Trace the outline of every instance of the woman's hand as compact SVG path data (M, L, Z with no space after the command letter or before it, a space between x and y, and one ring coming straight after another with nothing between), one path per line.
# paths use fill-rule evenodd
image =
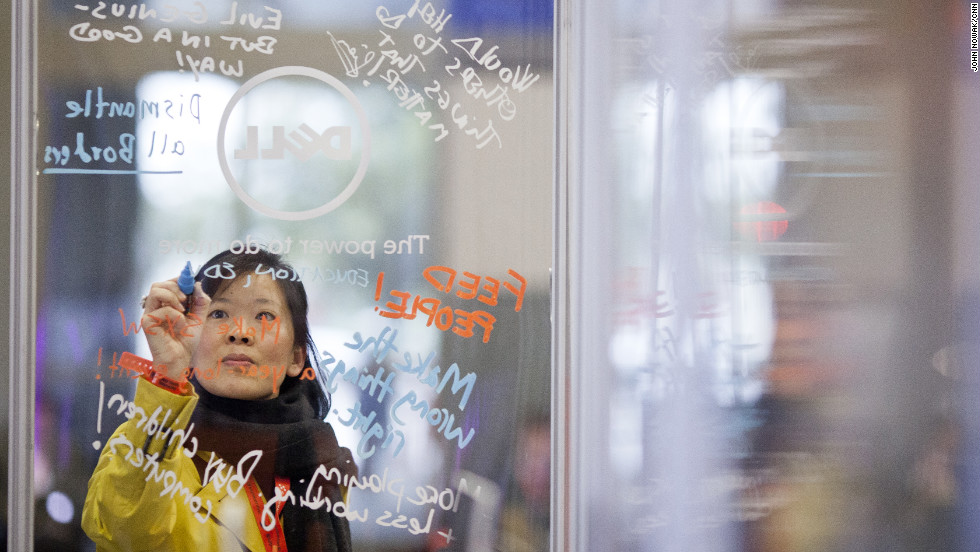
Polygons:
M200 339L204 320L211 300L203 291L199 282L195 283L194 291L191 297L189 311L185 313L185 303L188 297L179 289L176 278L152 284L143 304L142 327L149 346L155 370L171 379L183 380Z

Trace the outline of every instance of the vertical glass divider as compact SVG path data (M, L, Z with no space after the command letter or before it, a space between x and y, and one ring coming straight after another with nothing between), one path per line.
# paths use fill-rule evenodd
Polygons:
M569 154L569 96L570 88L568 82L570 41L568 0L554 0L554 62L555 132L553 231L553 256L551 278L552 347L551 466L550 549L554 551L571 549L569 532L571 527L570 510L572 488L570 484L570 463L572 458L569 447L569 354L568 321L569 302L568 260Z

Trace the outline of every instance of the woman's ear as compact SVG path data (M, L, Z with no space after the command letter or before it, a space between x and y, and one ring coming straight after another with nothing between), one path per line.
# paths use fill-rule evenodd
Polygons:
M304 346L296 345L293 350L293 361L288 368L286 372L287 376L295 377L299 376L302 372L305 365L306 357L306 351Z

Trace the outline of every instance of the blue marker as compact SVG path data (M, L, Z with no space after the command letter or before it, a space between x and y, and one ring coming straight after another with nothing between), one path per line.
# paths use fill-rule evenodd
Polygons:
M177 283L180 290L183 293L187 296L184 307L185 307L185 313L189 313L191 305L193 300L193 296L195 281L190 261L189 260L178 278Z

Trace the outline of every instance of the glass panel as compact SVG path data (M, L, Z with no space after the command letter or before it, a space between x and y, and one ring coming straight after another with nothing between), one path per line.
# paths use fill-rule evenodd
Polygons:
M567 540L571 549L686 551L975 550L977 404L973 392L977 377L977 226L975 214L978 79L970 62L969 3L789 1L624 2L576 7L571 14L569 112L577 115L569 138L570 212L566 228L570 258L569 364L574 368L566 394L570 438Z
M354 550L545 550L548 546L550 494L550 284L553 176L552 3L516 0L485 7L465 2L401 1L380 3L250 2L39 3L38 144L39 244L35 485L35 549L91 550L97 542L126 549L217 549L231 543L302 550L304 539L342 542L348 526ZM145 381L122 358L125 352L156 361L155 372L179 381L189 374L200 402L189 402ZM209 292L184 313L178 279L187 264ZM287 336L300 331L299 303L290 298L303 283L313 349ZM331 398L324 425L300 406L323 391ZM357 465L356 475L330 441L332 434ZM281 541L274 529L277 504L283 504ZM289 266L277 266L269 254L281 254ZM214 256L226 250L239 254L236 260Z

